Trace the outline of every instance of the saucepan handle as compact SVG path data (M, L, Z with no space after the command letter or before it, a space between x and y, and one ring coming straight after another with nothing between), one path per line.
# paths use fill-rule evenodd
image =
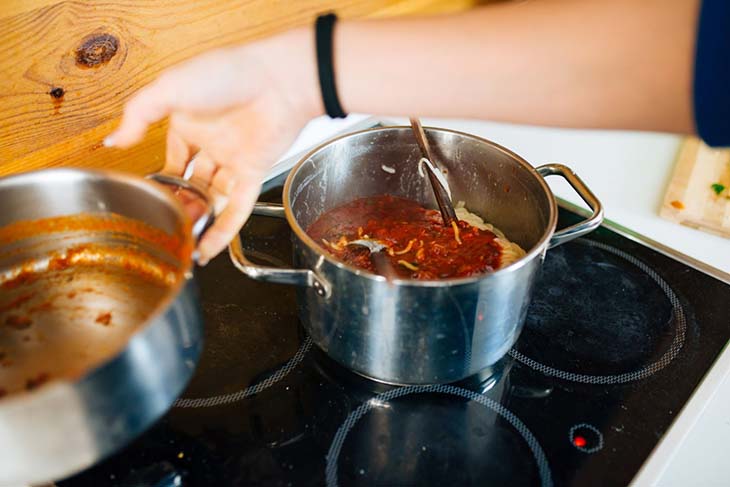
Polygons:
M550 241L548 248L552 248L562 244L595 230L602 223L604 215L603 206L593 193L577 175L569 168L561 164L546 164L536 168L537 172L543 177L554 175L563 177L572 187L581 198L592 209L592 215L584 221L578 223L555 232Z
M319 296L328 297L331 289L328 283L313 271L308 269L279 268L259 265L248 260L244 252L239 233L229 245L229 254L233 264L243 273L254 280L284 284L312 287ZM259 216L285 218L284 208L281 204L256 203L252 213Z
M159 173L155 173L147 176L147 178L164 185L170 186L186 190L192 192L202 200L205 206L205 212L192 224L192 233L197 242L204 232L213 221L215 217L215 212L213 202L211 196L201 187L195 183L185 178L178 177Z

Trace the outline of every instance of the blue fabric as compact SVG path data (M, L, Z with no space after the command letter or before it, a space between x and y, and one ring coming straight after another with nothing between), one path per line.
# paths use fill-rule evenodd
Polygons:
M693 94L695 119L698 135L710 146L730 146L730 0L704 0L701 7L697 38Z

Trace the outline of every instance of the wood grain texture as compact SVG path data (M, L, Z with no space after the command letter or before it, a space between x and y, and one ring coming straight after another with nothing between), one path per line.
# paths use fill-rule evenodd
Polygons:
M713 149L707 146L696 138L692 137L685 140L681 147L677 161L659 213L664 218L688 226L730 238L730 151ZM714 183L722 184L726 189L718 194L711 188Z
M417 12L431 13L466 8L475 2L464 0L453 2L438 0L346 0L337 2L321 0L274 1L266 0L166 0L151 2L143 0L71 1L47 0L0 0L0 175L42 167L71 166L118 168L140 173L158 170L164 158L164 123L154 127L143 142L131 151L118 151L101 148L101 142L117 123L124 103L134 92L155 78L163 69L209 49L248 41L312 21L318 13L334 9L343 17L399 15ZM86 60L90 67L79 64L78 59ZM90 43L86 50L80 51L84 43Z

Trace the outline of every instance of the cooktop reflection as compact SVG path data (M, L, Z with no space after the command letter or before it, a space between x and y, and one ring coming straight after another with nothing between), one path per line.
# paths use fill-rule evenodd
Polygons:
M85 472L58 483L62 486L356 486L497 485L527 486L628 485L728 340L730 286L603 227L586 238L549 250L519 342L504 359L475 377L450 385L394 387L374 383L345 370L322 354L299 325L293 288L249 281L222 254L198 273L206 321L206 344L196 375L174 407L156 425L122 451ZM247 247L262 260L277 266L291 261L289 231L285 221L254 216L243 231ZM563 208L559 226L569 225L580 218ZM276 201L282 188L273 188L261 200Z

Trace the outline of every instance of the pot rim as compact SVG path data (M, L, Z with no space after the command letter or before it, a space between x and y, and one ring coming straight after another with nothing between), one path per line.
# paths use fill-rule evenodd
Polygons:
M191 252L181 264L180 273L180 278L169 288L153 310L134 333L130 334L123 346L113 351L106 357L85 370L77 378L59 378L49 381L48 385L55 384L75 384L81 382L98 370L117 359L124 351L130 347L133 341L145 333L172 305L181 293L187 282L191 279L194 262L192 252L196 246L191 232L192 223L179 200L161 184L135 175L116 170L71 167L69 168L54 168L35 170L11 175L0 178L0 189L8 185L26 180L34 181L47 176L73 178L78 177L90 177L114 180L134 186L159 196L168 203L176 214L182 230L182 237L188 241L182 245L189 245ZM45 393L46 387L40 387L32 391L27 391L21 394L10 394L0 402L0 408L6 403L18 401Z
M515 271L526 265L546 249L557 226L557 204L553 193L544 179L531 164L514 152L488 139L456 130L432 127L423 127L428 132L443 132L457 135L468 138L487 145L510 157L535 177L548 198L549 204L549 215L546 229L538 241L523 257L508 265L495 271L475 276L450 278L435 280L399 279L391 279L391 283L402 286L425 287L437 287L472 284L487 279L491 276L504 274ZM303 165L317 153L336 142L370 132L403 129L411 130L410 126L398 125L371 128L345 134L328 140L317 146L303 156L290 171L286 179L283 190L283 204L287 221L290 227L298 239L330 264L340 269L348 271L360 277L375 281L385 282L387 278L342 262L336 259L313 240L299 224L293 214L290 198L293 180Z

